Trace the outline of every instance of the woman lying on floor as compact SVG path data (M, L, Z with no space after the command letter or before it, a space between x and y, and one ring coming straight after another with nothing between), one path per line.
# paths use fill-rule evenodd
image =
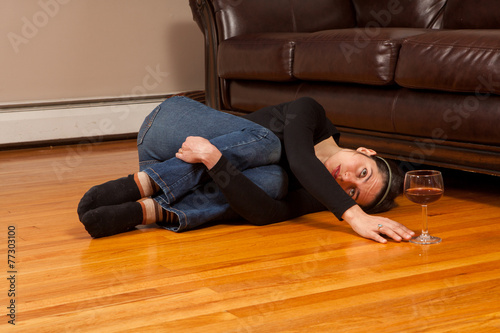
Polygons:
M361 147L356 150L344 149L338 146L339 132L328 119L322 106L311 98L301 98L294 101L262 109L241 117L218 111L190 99L176 96L166 100L147 116L138 134L138 147L140 172L93 187L83 196L78 207L79 218L91 236L97 238L133 230L137 225L155 223L176 232L192 229L210 221L226 221L242 218L258 226L283 221L314 212L329 210L340 220L346 221L359 235L383 243L387 242L382 233L397 241L409 239L415 234L403 225L386 218L367 214L389 210L401 187L401 175L392 171L389 163L376 155L375 151Z

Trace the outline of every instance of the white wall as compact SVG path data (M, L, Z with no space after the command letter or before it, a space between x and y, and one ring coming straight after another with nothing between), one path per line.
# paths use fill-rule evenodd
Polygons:
M106 106L89 104L76 107L71 103L64 107L64 103L112 99L128 97L140 97L164 95L185 91L203 90L204 78L203 43L202 34L192 18L188 0L0 0L0 129L0 143L33 141L86 136L93 131L92 126L110 119L113 123L111 134L127 133L141 124L135 124L148 112L151 105L145 102L143 107L135 101L134 106L118 103ZM44 128L35 128L38 122L44 123Z

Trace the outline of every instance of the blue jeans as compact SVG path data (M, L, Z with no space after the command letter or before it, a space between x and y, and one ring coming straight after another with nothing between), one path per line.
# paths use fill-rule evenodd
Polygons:
M270 196L277 199L283 197L287 191L287 176L285 171L276 164L280 159L281 147L279 139L269 130L246 119L212 109L203 104L184 97L172 97L163 102L148 115L141 127L137 138L140 170L146 172L161 188L160 194L153 198L166 210L175 213L178 217L178 224L164 226L168 229L177 232L192 229L211 221L225 221L238 218L237 214L231 209L226 199L207 173L204 164L191 164L175 158L175 154L188 136L200 136L207 139L220 150L223 155L239 170Z

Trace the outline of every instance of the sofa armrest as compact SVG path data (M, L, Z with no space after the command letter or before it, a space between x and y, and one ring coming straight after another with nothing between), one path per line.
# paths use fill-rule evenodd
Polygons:
M206 104L211 107L219 110L221 106L220 81L217 72L217 54L219 41L218 39L217 26L215 20L215 16L214 9L212 5L212 1L206 0L188 0L193 14L193 18L200 28L204 35L205 48L205 96Z
M350 0L224 0L210 0L215 12L219 35L221 41L232 37L247 34L275 32L310 32L331 29L355 27L355 12Z

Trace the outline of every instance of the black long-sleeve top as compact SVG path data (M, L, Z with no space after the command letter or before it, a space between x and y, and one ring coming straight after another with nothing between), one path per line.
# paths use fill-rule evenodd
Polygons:
M313 99L305 97L291 102L263 108L244 117L269 129L280 139L282 146L282 156L279 163L287 172L289 176L289 192L283 199L273 199L240 172L231 172L232 177L228 183L227 178L217 176L222 172L235 169L227 159L222 157L208 173L218 185L233 209L243 218L256 225L263 225L282 221L326 209L330 211L340 220L345 211L357 203L348 196L322 163L316 156L314 149L315 144L331 137L338 143L340 133L326 116L323 107Z

